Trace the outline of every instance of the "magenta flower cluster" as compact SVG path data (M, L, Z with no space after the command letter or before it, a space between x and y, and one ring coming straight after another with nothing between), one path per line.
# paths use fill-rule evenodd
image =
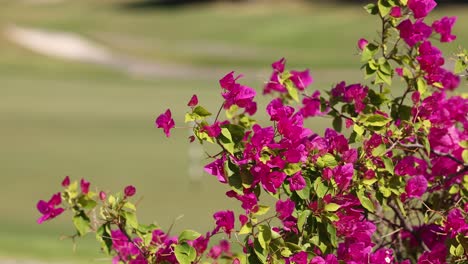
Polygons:
M239 82L242 76L230 72L219 80L222 103L215 118L209 118L212 114L199 104L198 95L193 95L186 104L189 108L184 120L194 130L189 142L209 143L219 147L203 170L228 188L225 196L238 201L242 210L220 210L213 214L214 228L203 234L187 229L175 237L158 226L138 223L135 206L131 201L136 195L136 187L128 184L121 193L92 192L88 180L71 183L68 175L62 182L65 191L53 195L49 201L39 201L37 208L41 214L38 224L54 218L67 209L71 210L78 236L95 231L104 251L113 255L113 263L208 263L367 264L425 264L468 263L468 217L468 100L466 96L448 95L461 85L461 77L446 68L446 58L431 40L439 34L441 43L450 42L456 39L452 32L456 17L445 17L429 25L425 21L426 17L436 6L435 0L416 0L398 1L382 0L365 7L369 13L380 16L383 31L377 40L359 39L358 46L366 78L371 79L366 84L338 82L327 91L308 91L314 80L309 70L287 70L284 57L272 63L272 73L263 88L263 94L275 97L265 106L266 123L252 118L257 113L256 90ZM168 108L154 121L168 138L176 124ZM308 118L331 118L334 126L320 133L308 127ZM99 219L94 222L91 213L99 203ZM403 89L392 89L393 79L400 79ZM232 247L233 242L241 249L236 253ZM263 196L269 196L270 202L264 203ZM226 119L220 113L226 110Z

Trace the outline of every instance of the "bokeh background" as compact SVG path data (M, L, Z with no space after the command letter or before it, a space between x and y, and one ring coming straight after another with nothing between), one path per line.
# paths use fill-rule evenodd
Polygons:
M78 241L75 248L73 241L61 236L74 234L69 215L63 215L53 223L35 224L39 215L35 208L37 200L49 198L51 194L60 190L60 182L66 174L77 180L83 177L91 181L93 190L120 191L126 184L134 184L137 189L140 221L150 223L155 220L166 230L179 215L185 215L175 223L175 231L190 227L202 232L213 227L212 213L220 209L237 208L239 203L224 198L227 187L219 184L215 178L202 173L200 163L206 162L201 149L188 144L188 129L176 129L168 140L154 125L154 119L168 107L172 107L176 122L182 124L187 102L193 93L198 94L200 103L215 112L221 103L220 90L217 80L231 70L245 74L244 82L260 91L269 74L271 62L283 57L287 58L289 68L299 69L310 68L315 81L310 89L325 89L342 80L353 82L362 79L356 42L361 37L372 39L377 37L378 21L365 13L361 6L366 1L316 1L282 0L220 1L58 0L1 0L0 12L0 262L12 263L16 260L38 260L50 262L106 263L110 260L100 253L92 236ZM468 46L468 7L465 1L441 1L441 7L431 16L458 15L458 22L454 29L458 41L442 46L446 55L454 53L458 45ZM323 118L310 121L309 126L318 133L332 122ZM266 100L260 98L260 113L264 107Z

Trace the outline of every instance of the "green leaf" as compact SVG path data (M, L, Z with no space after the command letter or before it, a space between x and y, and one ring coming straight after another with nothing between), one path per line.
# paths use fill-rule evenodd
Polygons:
M266 258L267 260L266 254L267 256L267 250L264 249L261 245L258 238L254 240L254 248L255 254L261 263L266 263Z
M212 115L211 113L201 106L196 106L193 111L193 113L200 117L207 117Z
M329 239L331 243L332 246L336 248L338 247L337 239L336 230L335 226L331 223L330 223L328 224L327 225L327 231L329 235Z
M390 197L392 193L390 189L384 186L380 186L379 189L380 193L386 198Z
M322 178L320 177L318 177L314 182L313 187L316 193L319 198L323 198L327 193L328 191L328 187L322 182Z
M450 254L456 257L459 257L463 256L464 250L463 246L460 244L456 245L450 245Z
M372 155L375 157L381 157L386 153L387 149L385 144L382 144L372 150Z
M219 137L220 144L231 154L233 155L234 153L234 149L235 145L232 139L230 131L226 128L222 128L221 130L221 134Z
M383 160L385 167L385 168L389 173L393 175L394 173L394 167L393 162L390 157L385 156L381 156L382 161Z
M309 198L310 194L311 186L312 185L310 179L307 177L304 178L304 179L306 182L306 186L301 190L297 190L296 192L299 197L304 200L310 199Z
M258 216L266 214L270 209L270 207L268 206L263 205L259 205L258 207L258 211L256 212L255 213L256 216Z
M116 202L116 198L112 195L109 195L108 200L109 205L112 207L114 206Z
M108 223L105 224L100 226L96 232L96 239L101 242L101 246L104 251L106 254L110 254L110 253L112 249L112 240L110 232L110 224Z
M301 169L301 163L290 163L288 164L287 164L284 170L285 173L289 176L290 176L300 171Z
M90 220L84 212L80 212L80 214L76 215L73 217L73 221L74 225L77 230L79 235L82 236L89 232L90 228Z
M379 0L378 3L378 8L379 12L383 18L384 17L390 12L390 11L392 7L388 2L389 1L383 0Z
M343 122L341 117L335 117L333 120L332 125L335 130L339 132L341 132L342 128Z
M181 243L183 244L179 244L174 247L174 251L176 258L180 264L191 264L196 258L196 250L192 247L186 243Z
M424 95L425 94L427 90L427 86L425 82L422 78L418 78L417 81L417 89L421 95Z
M244 137L245 131L246 130L242 127L238 125L233 124L229 124L224 128L227 128L229 131L232 138L233 143L237 143L241 142Z
M459 144L462 148L467 149L468 149L468 140L462 140L464 141L460 141Z
M464 150L463 150L462 154L462 158L464 163L468 163L468 150L466 149Z
M289 248L285 247L281 249L281 255L286 258L290 257L293 254Z
M371 178L373 179L363 179L362 182L363 184L369 186L375 183L377 180L376 178Z
M389 85L389 87L392 83L392 79L391 74L388 74L384 72L379 68L378 72L377 70L376 80L376 84L380 83L384 83Z
M185 230L181 232L178 238L179 243L185 242L189 240L194 240L200 237L201 235L201 234L195 231L191 230Z
M311 211L306 209L306 210L300 212L299 217L298 215L297 225L300 232L302 232L304 226L307 221L308 217L310 216L312 212Z
M326 204L324 208L326 212L327 211L330 212L334 212L338 210L340 207L341 206L335 203L328 203L330 204Z
M365 130L364 128L358 125L354 124L353 126L353 130L359 135L363 135Z
M196 120L195 116L191 113L186 113L185 115L184 122L187 123L192 122Z
M137 231L143 234L146 233L152 233L152 231L158 228L158 226L154 224L152 224L146 225L140 224L137 230L139 230Z
M131 227L135 229L139 229L137 228L139 227L136 215L134 212L130 212L126 211L124 212L124 216L126 220L126 224Z
M270 243L272 234L271 231L270 227L266 225L261 225L257 228L259 229L258 240L260 244L263 249L267 249L269 244Z
M363 115L361 119L361 122L366 125L371 126L375 126L379 127L384 126L392 120L379 114L371 114L369 115Z
M362 206L370 212L374 212L375 210L375 208L373 202L365 195L364 190L360 190L357 194L358 198L361 203Z
M294 101L299 102L299 98L297 89L294 87L291 81L286 81L284 84L288 92L288 93Z
M250 222L247 222L246 224L242 226L238 234L241 235L247 234L251 233L252 229L252 226Z
M367 62L372 59L373 59L374 55L378 52L378 46L372 43L369 43L364 49L362 52L361 58L361 62Z
M364 8L368 13L372 15L376 15L379 11L378 6L376 4L372 3L373 4L369 4L365 6L364 7Z
M136 211L136 209L135 205L130 202L126 202L123 207L130 210L135 211Z
M462 59L458 59L455 63L454 69L454 73L457 74L458 74L466 70L468 66L467 63L463 60Z
M90 210L97 206L97 202L95 200L91 199L86 196L82 196L78 199L78 203L83 209L88 210Z
M373 69L373 67L371 63L369 63L365 65L365 79L371 79L369 78L373 77L377 70L375 69Z
M390 64L389 64L387 60L384 60L379 66L379 70L383 73L390 76L392 75L392 68Z
M328 153L323 156L318 158L324 163L324 166L322 167L334 167L338 164L335 158L335 156L329 153Z

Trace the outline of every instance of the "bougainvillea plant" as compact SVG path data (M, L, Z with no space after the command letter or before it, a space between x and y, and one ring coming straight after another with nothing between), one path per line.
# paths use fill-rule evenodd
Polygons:
M192 144L215 144L220 150L205 167L205 171L227 187L226 197L239 201L243 213L236 215L231 209L214 212L214 229L202 234L192 230L185 230L177 236L171 236L158 226L140 224L137 219L135 206L131 201L137 192L134 186L128 186L118 194L92 193L88 181L71 182L68 176L62 182L65 191L54 194L49 201L41 201L36 205L41 214L38 223L52 219L66 210L73 211L73 222L79 236L92 232L102 244L102 250L113 257L113 263L294 263L298 264L381 263L468 263L468 133L468 100L466 95L456 96L453 91L463 82L466 75L468 58L465 51L458 52L455 73L445 68L446 60L434 42L451 42L457 37L451 33L456 17L445 17L430 24L425 18L437 4L432 0L381 0L365 7L368 13L377 17L382 22L380 36L373 40L362 39L358 41L366 84L339 82L326 92L309 92L308 87L314 82L309 71L286 70L284 58L272 63L272 73L262 92L274 97L266 107L269 118L268 125L262 125L253 118L257 111L254 89L240 83L240 76L231 71L219 81L223 101L217 115L211 119L212 113L200 105L195 94L189 101L185 122L193 125ZM320 116L333 117L333 129L327 129L321 136L303 125L305 119ZM156 124L168 137L175 124L169 109L156 119ZM261 196L270 196L277 201L270 207L260 200ZM98 212L98 219L90 218L91 212ZM234 243L240 248L237 253L230 247Z

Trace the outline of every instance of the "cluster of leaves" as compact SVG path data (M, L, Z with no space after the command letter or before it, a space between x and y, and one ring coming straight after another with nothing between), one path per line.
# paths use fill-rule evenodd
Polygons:
M309 71L286 70L284 58L272 64L273 72L262 93L275 96L266 108L271 123L263 126L253 118L257 111L254 89L239 83L240 77L231 72L219 80L224 101L213 121L211 112L199 104L197 95L191 97L185 122L193 125L194 134L189 141L219 145L220 152L210 156L214 160L205 166L205 171L229 187L226 196L240 201L243 212L236 218L233 211L225 210L214 213L215 228L204 235L188 229L177 236L171 236L155 225L141 225L136 218L136 208L129 200L135 193L134 186L127 186L124 192L116 195L96 194L89 192L89 183L82 179L80 193L77 183L70 184L68 176L62 184L66 189L52 197L49 202L39 201L38 208L43 215L38 222L52 219L68 208L74 213L73 221L79 236L92 231L102 243L103 250L114 257L114 263L198 263L202 262L329 264L348 263L468 263L468 245L468 100L465 95L448 97L447 91L454 91L462 81L458 74L466 72L468 59L465 51L458 52L455 73L445 68L443 54L429 39L439 34L441 42L451 42L456 38L450 30L457 19L445 17L428 25L424 19L437 4L432 0L380 0L365 7L368 13L379 18L382 23L380 38L370 41L363 39L358 41L365 78L369 80L367 85L338 83L323 95L318 91L309 94L306 88L314 82ZM334 129L327 129L322 136L305 127L304 120L313 117L332 117ZM155 120L168 137L175 124L169 109ZM263 194L276 200L274 209L259 200ZM242 251L231 252L231 243L240 244ZM218 244L210 243L216 235L222 237Z

